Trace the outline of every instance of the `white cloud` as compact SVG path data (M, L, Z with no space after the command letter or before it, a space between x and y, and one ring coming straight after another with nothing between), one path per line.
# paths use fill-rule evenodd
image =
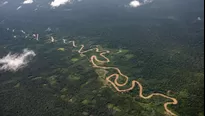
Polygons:
M4 1L3 3L0 3L0 7L4 6L4 5L8 4L8 1Z
M29 61L29 57L33 57L37 54L34 53L34 51L26 49L25 50L24 48L23 53L19 54L18 53L12 54L10 53L4 57L0 59L0 70L8 71L12 71L15 72L24 67L28 65L26 64L28 64L30 60Z
M33 0L26 0L22 3L25 4L32 4L33 2Z
M143 0L143 3L146 4L153 2L153 0Z
M53 3L52 1L50 5L53 7L60 7L58 6L63 5L69 2L70 4L71 0L54 0Z
M25 34L27 33L23 30L20 31L24 34Z
M201 17L198 17L197 20L200 21L202 20Z
M141 5L141 3L139 1L135 0L134 0L130 2L129 5L131 7L137 7Z
M8 1L4 1L6 2L3 2L3 6L4 5L8 4Z
M19 8L18 6L16 10L18 10L22 8L22 6L19 6Z
M153 0L143 0L142 2L136 1L138 0L134 0L130 2L129 5L131 7L135 7L135 8L140 6L143 5L153 2Z

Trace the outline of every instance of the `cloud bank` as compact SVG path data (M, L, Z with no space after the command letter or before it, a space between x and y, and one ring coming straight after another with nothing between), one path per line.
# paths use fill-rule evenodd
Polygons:
M10 53L4 57L0 59L0 70L6 71L10 71L15 72L22 68L24 68L29 62L31 57L33 57L37 54L34 53L34 51L26 49L25 50L24 48L23 53L19 54L18 53L12 54Z
M26 0L22 3L25 4L32 4L33 2L33 0Z
M134 0L130 2L129 5L131 7L135 7L135 8L140 6L143 5L153 2L153 0L143 0L142 2L136 1L138 0Z
M134 0L130 2L129 5L131 7L137 7L141 5L142 4L138 1Z
M52 1L50 5L53 7L59 7L61 5L65 5L63 4L70 3L72 1L70 0L54 0L53 3Z

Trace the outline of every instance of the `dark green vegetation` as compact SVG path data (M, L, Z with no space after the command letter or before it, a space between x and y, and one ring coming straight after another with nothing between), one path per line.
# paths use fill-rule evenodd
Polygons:
M29 65L28 67L15 73L5 72L1 72L0 79L0 98L1 102L0 107L0 114L4 116L11 115L15 115L24 116L29 115L34 116L38 115L49 116L57 116L74 115L76 116L85 115L112 116L110 115L123 116L149 116L147 115L158 116L163 115L163 108L162 104L167 100L158 97L148 100L143 100L136 96L138 90L137 88L129 94L124 94L116 93L115 91L105 84L104 79L99 71L92 68L88 59L90 55L95 54L94 52L87 53L86 56L82 57L77 53L77 49L73 49L71 45L65 45L59 41L63 38L68 40L72 40L68 37L58 37L58 43L47 43L48 39L46 36L42 36L40 41L30 40L29 38L25 39L20 34L18 39L13 39L10 32L6 31L5 29L1 29L2 42L0 52L2 56L11 51L20 52L24 48L34 49L37 55ZM180 115L190 115L203 116L203 94L204 78L203 65L200 63L203 61L203 57L197 61L192 58L194 57L198 58L200 54L196 54L195 56L191 56L192 52L185 52L185 47L176 49L169 48L161 49L148 49L148 44L144 49L139 45L134 49L131 47L121 47L118 49L111 47L112 45L94 38L89 39L84 37L76 37L77 43L84 43L87 49L91 46L99 43L111 51L111 54L107 56L111 59L111 63L107 64L109 66L115 66L120 67L124 74L128 75L132 79L138 79L145 87L145 94L149 94L151 92L159 92L166 93L173 97L175 97L179 100L179 104L171 108ZM65 51L59 51L58 48L65 48ZM108 75L114 73L111 69L108 74ZM195 61L194 65L189 60Z
M135 100L131 95L127 94L121 94L117 93L108 87L104 85L103 80L96 74L94 69L90 65L86 57L82 57L75 51L72 52L73 47L59 43L44 43L44 41L38 41L25 39L21 38L17 38L17 40L7 38L8 34L5 30L1 30L2 34L5 38L4 44L0 44L2 53L4 48L5 49L18 52L23 48L35 49L36 54L38 54L29 65L28 67L15 73L7 72L1 72L0 85L0 102L1 100L0 109L0 115L4 116L13 115L20 116L24 116L28 115L33 116L39 115L46 116L66 116L71 115L78 116L83 115L88 116L86 115L109 116L113 115L122 116L133 116L137 115L144 116L151 115L149 114L160 116L163 110L160 105L161 110L156 110L154 103L150 103L147 101L141 101L139 98ZM56 50L60 47L66 48L65 52ZM11 43L16 43L15 46L11 46L7 48ZM83 40L79 38L78 42L79 41ZM3 52L1 55L5 55ZM8 46L5 48L3 47Z
M33 12L32 7L21 11L15 12L11 10L6 10L0 9L0 20L6 19L4 24L0 24L0 57L5 56L9 51L16 52L21 52L22 49L27 48L34 50L37 56L33 58L27 67L15 73L7 72L0 72L0 116L101 116L159 116L164 115L164 110L162 105L166 100L158 97L148 100L142 100L137 95L138 88L126 94L120 94L105 84L101 70L93 69L87 57L82 57L69 45L64 45L61 39L75 40L80 44L85 44L87 50L92 45L99 45L111 51L109 57L111 61L107 66L115 66L120 68L124 74L128 75L132 79L136 79L140 81L145 88L144 93L159 92L167 94L178 99L179 104L170 108L180 116L204 116L204 43L203 0L186 0L186 2L177 0L156 0L152 3L136 9L132 9L124 7L129 1L109 0L87 0L91 2L82 2L78 4L70 5L54 10L43 8L38 12ZM19 31L14 33L6 31L7 27L18 30L22 29L29 33L40 33L40 41L25 39ZM48 34L50 34L59 40L57 43L48 43ZM49 27L52 27L52 32L46 34L45 30ZM198 16L202 17L202 21L197 21ZM65 51L59 51L58 48L65 48ZM62 10L65 9L73 9L68 12ZM12 38L17 34L17 39ZM89 57L93 52L87 54ZM112 74L112 70L107 74Z

